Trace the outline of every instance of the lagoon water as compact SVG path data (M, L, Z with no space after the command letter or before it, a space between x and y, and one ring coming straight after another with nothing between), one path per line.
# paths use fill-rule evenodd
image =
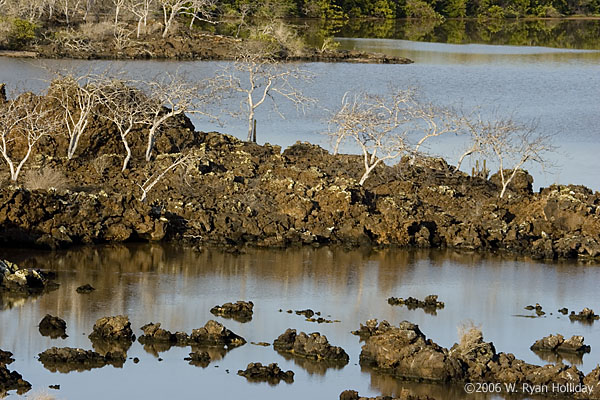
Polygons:
M600 308L597 286L600 270L597 264L531 262L527 260L441 251L413 252L393 249L377 252L335 249L249 250L239 256L210 248L201 253L169 245L130 245L90 247L52 253L0 249L0 258L58 272L59 290L40 297L3 305L0 311L0 349L12 351L17 361L10 365L34 385L33 392L51 391L58 399L167 398L336 399L343 389L357 389L361 395L394 394L404 386L439 399L480 399L494 396L466 395L461 387L408 383L362 369L358 364L361 342L349 333L370 318L386 319L394 325L405 319L418 324L427 336L446 348L458 340L457 327L471 322L482 327L486 341L493 341L498 351L511 352L530 363L547 363L528 349L535 340L552 333L583 335L593 351L581 360L569 359L586 373L600 363L600 324L572 323L558 311L559 307L579 311L584 307ZM547 171L531 168L537 188L557 182L582 184L600 191L600 170L596 156L600 153L600 51L592 50L508 46L476 43L456 44L417 42L399 39L337 38L343 48L376 51L412 58L414 65L333 64L318 63L300 64L315 74L314 83L305 85L305 92L321 100L319 106L302 114L282 103L285 121L266 108L258 113L258 141L287 146L299 140L327 145L320 133L326 130L327 111L336 108L345 91L359 89L381 92L391 85L401 88L417 86L424 97L441 104L498 111L522 121L538 120L539 129L555 134L558 151L552 158L557 167ZM159 354L163 361L136 342L127 355L141 359L138 365L128 360L122 369L110 366L86 372L50 373L36 359L37 354L52 346L92 348L87 338L97 317L128 314L137 335L147 322L161 322L165 330L190 332L214 318L249 341L272 341L288 328L325 334L333 345L341 346L350 354L350 363L342 369L285 358L269 348L245 344L214 361L206 368L190 366L183 359L191 350L175 347ZM0 58L0 81L38 91L45 89L49 69L66 68L124 70L137 77L151 77L162 71L183 71L195 78L209 77L226 62L169 62L147 61L124 62L51 60L25 60ZM272 386L265 383L249 383L235 372L254 361L275 363L296 373L295 383ZM254 320L246 324L215 317L208 312L214 305L237 300L252 300L255 304ZM446 306L435 315L386 304L387 297L422 297L437 293ZM36 326L46 312L66 319L68 338L51 340L40 335ZM464 144L460 138L450 137L430 144L427 151L455 162ZM245 122L224 116L224 127L194 118L197 129L216 130L245 138ZM342 322L318 325L284 311L311 308ZM539 302L548 315L536 319L522 307ZM99 290L87 295L75 294L75 288L87 282ZM47 388L60 383L60 392ZM227 108L239 107L233 99Z
M370 318L386 319L394 325L406 319L417 324L426 335L442 346L449 347L458 340L458 327L471 323L481 326L486 340L493 341L498 351L511 352L530 363L547 363L528 349L534 341L556 331L566 336L583 335L593 351L581 360L569 359L587 374L600 360L600 324L573 323L556 311L563 306L578 311L585 306L598 307L597 283L600 278L600 269L596 266L572 263L540 263L509 257L499 257L441 251L418 251L388 250L376 252L330 248L308 248L281 250L249 250L239 255L208 248L201 252L169 245L141 245L88 247L49 254L2 249L3 256L28 266L52 270L58 273L59 289L34 299L3 305L0 315L0 348L14 352L16 360L11 366L34 385L32 393L47 389L49 385L60 384L61 390L52 392L62 399L146 398L153 399L172 397L179 399L211 398L292 399L336 399L341 391L351 388L364 395L394 394L404 387L442 399L473 399L458 386L407 383L362 369L358 364L361 342L350 332ZM149 322L161 322L164 329L189 332L213 318L246 339L248 344L233 350L204 368L191 366L184 360L191 348L174 347L158 354L152 354L136 341L129 350L128 357L139 357L139 365L128 359L122 369L110 366L85 372L51 373L36 358L37 354L51 346L93 348L87 336L97 318L118 314L129 315L136 336L141 334L140 327ZM250 342L271 342L288 328L325 334L332 344L343 347L350 356L350 363L342 368L327 368L317 363L291 359L278 354L270 347L254 346ZM251 361L264 363L277 362L281 367L295 371L295 383L272 386L266 383L250 383L235 373ZM237 300L251 300L255 304L253 321L243 323L214 316L208 311L215 305ZM435 315L386 304L387 297L422 297L436 293L446 306ZM37 325L46 313L62 317L67 323L68 339L50 339L39 335ZM341 321L331 324L316 324L284 311L309 308ZM543 318L531 318L535 313L522 308L538 301L547 313ZM90 294L77 294L74 288L88 282L98 289Z

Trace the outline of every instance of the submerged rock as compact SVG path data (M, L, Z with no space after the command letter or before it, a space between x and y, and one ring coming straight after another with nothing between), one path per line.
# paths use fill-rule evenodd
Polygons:
M88 336L92 343L94 350L103 356L109 356L114 358L119 357L125 359L127 356L127 352L136 338L131 328L131 324L128 317L124 315L117 315L119 316L103 317L97 320L93 328L93 332Z
M208 352L204 351L195 351L197 352L193 352L189 353L189 357L184 358L184 360L189 361L190 366L191 365L198 366L205 368L210 364L211 358Z
M315 314L316 313L312 310L310 309L306 309L304 310L296 310L295 313L297 315L302 315L306 317L304 318L310 318L314 316Z
M388 372L399 377L413 379L424 379L434 381L444 381L459 380L464 377L463 365L456 357L452 357L447 350L427 339L417 325L404 321L397 327L391 327L383 333L370 336L362 347L360 358L361 365L365 365Z
M349 356L341 347L333 346L329 343L326 336L316 333L307 334L303 332L296 334L296 329L288 329L273 342L274 349L279 352L287 352L299 357L303 357L318 360L325 360L334 361L346 364L349 360Z
M131 328L131 324L128 317L124 315L117 315L119 316L103 317L97 320L93 328L93 332L88 336L92 340L102 339L105 340L120 340L133 342L135 340L135 336Z
M14 358L12 358L12 353L8 351L4 351L0 349L0 365L7 365L12 363L13 361L14 363Z
M226 346L230 348L241 346L245 344L246 340L240 336L237 335L219 323L213 320L209 320L204 327L193 330L189 338L189 342L197 345L214 346Z
M138 341L143 344L158 343L169 343L176 344L187 345L189 337L186 333L182 332L171 333L170 331L161 328L161 323L153 323L151 322L139 328L145 333L139 337Z
M240 322L246 322L251 321L253 314L253 302L238 301L235 303L226 303L221 306L218 305L213 307L210 311L212 314L226 318L230 318Z
M394 397L390 396L364 397L359 396L358 392L353 390L346 390L341 393L338 400L435 400L428 396L419 396L414 394L407 389L402 389L399 395Z
M406 306L410 310L421 308L426 312L431 314L436 315L438 309L443 309L445 305L444 303L437 300L439 296L435 295L427 295L423 301L412 297L408 297L407 299L392 297L387 299L388 304L393 305L402 305Z
M461 341L448 350L425 338L424 334L419 330L417 325L404 321L397 327L392 327L379 334L370 336L363 345L360 357L360 363L382 372L386 372L403 379L458 382L492 382L550 386L554 384L566 385L567 395L576 398L586 398L599 399L600 395L592 392L591 397L588 389L585 393L577 393L577 388L584 384L600 388L600 367L585 376L576 367L562 364L539 366L527 363L515 358L514 354L497 353L492 343L484 341L481 331L476 328L472 328L462 334Z
M575 321L592 322L599 319L600 317L599 315L596 315L592 309L586 307L576 315L574 311L571 311L571 313L569 316L570 320Z
M389 330L391 326L388 321L384 320L378 324L376 319L371 319L366 321L364 325L361 322L359 330L353 331L352 330L352 334L360 336L361 340L364 340L371 336L381 334Z
M559 334L556 335L550 335L535 342L530 348L531 350L538 351L549 351L575 353L587 353L591 351L591 347L584 344L584 336L573 336L569 339L565 340L563 336Z
M58 317L53 316L47 313L40 322L38 326L40 334L43 336L48 336L54 339L60 337L64 339L69 336L66 333L66 322L62 319Z
M263 366L262 364L257 362L258 363L249 363L245 370L238 370L237 374L246 378L251 381L265 381L271 384L277 384L282 380L288 383L292 383L294 379L294 372L290 370L284 371L280 369L277 363L272 363L267 366Z
M15 264L9 261L0 259L0 308L12 307L14 302L30 297L39 295L57 289L59 285L50 279L50 275L37 270L21 269Z
M537 316L542 316L546 314L543 310L542 306L538 303L536 303L535 306L531 305L525 306L524 309L529 310L533 310L536 312Z
M12 353L7 351L0 350L0 397L3 397L9 391L16 390L19 395L25 393L31 389L31 384L23 379L22 375L15 371L11 371L6 367L13 362Z
M52 347L39 354L39 361L43 364L45 368L52 372L61 372L65 373L73 371L84 371L103 367L109 364L115 367L122 367L127 358L118 352L116 354L110 353L103 355L93 351L67 347L62 348Z
M89 284L85 284L76 288L76 292L80 294L87 294L92 292L96 290L96 289Z

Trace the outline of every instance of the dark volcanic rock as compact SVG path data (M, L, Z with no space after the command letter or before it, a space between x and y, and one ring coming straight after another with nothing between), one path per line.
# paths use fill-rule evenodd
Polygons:
M253 308L254 304L250 301L248 302L242 301L238 301L235 303L226 303L221 306L217 306L213 307L210 311L212 314L226 318L230 318L240 322L246 322L251 321L253 313Z
M6 365L10 364L15 361L14 360L12 357L13 354L12 353L8 351L4 351L0 349L0 365Z
M366 322L363 326L362 322L359 329L355 331L352 331L352 334L360 336L361 340L364 340L374 335L378 335L384 333L392 328L388 321L384 320L378 324L376 319L366 320Z
M584 340L583 336L573 336L569 339L565 340L563 336L559 334L555 335L550 335L535 342L530 348L531 350L538 351L550 351L576 353L587 353L591 351L591 347L584 344Z
M131 328L131 324L128 317L124 315L117 315L119 316L103 317L97 320L93 328L93 332L88 336L92 340L102 339L105 340L118 340L134 342L135 340L135 336Z
M359 396L358 392L353 390L347 390L343 391L340 395L339 400L435 400L428 396L419 396L414 394L407 389L402 389L399 395L395 397L389 396L365 397Z
M128 351L135 339L128 317L123 315L117 315L119 316L103 317L97 320L93 328L93 332L88 336L92 343L94 350L103 356L111 357L115 358L120 357L125 359Z
M17 300L31 296L39 295L58 288L58 284L49 279L49 276L40 271L19 268L17 265L9 261L0 259L0 308L9 307L11 303Z
M306 309L304 310L296 310L295 313L297 315L302 315L306 317L306 318L310 318L314 316L315 314L316 313L312 310L310 309Z
M536 303L535 306L531 305L525 306L524 309L529 310L533 310L536 312L537 316L542 316L546 314L543 310L543 307L538 303Z
M137 339L144 347L147 352L157 357L159 353L167 351L173 346L187 346L189 342L189 337L186 333L182 332L171 333L171 332L160 327L161 323L154 323L150 323L139 328L145 333Z
M152 322L145 325L140 328L144 333L143 335L138 338L138 341L143 344L156 343L169 343L185 345L188 343L189 337L186 333L182 332L171 333L171 332L160 327L162 323L152 323Z
M49 336L54 339L60 337L64 339L69 336L66 333L66 322L62 319L58 317L53 316L47 313L44 318L40 322L38 327L39 331L42 336Z
M464 376L463 364L455 357L451 356L447 350L427 339L419 329L417 325L404 321L398 327L393 327L380 334L370 336L362 347L360 358L361 365L367 365L390 373L399 377L413 379L423 379L435 381L442 381L461 380Z
M120 353L114 354L109 352L105 356L93 351L66 347L62 348L52 347L39 354L39 361L43 364L45 368L52 372L60 372L65 373L73 371L84 371L103 367L108 364L121 368L127 359Z
M361 155L333 154L318 146L299 142L281 152L281 147L244 142L231 136L212 132L196 132L188 118L180 116L157 137L153 162L144 161L145 143L140 127L131 138L132 159L129 169L121 171L123 147L113 125L101 118L90 118L87 134L79 144L77 155L68 161L64 156L68 144L66 138L56 135L43 144L45 151L39 163L26 166L33 172L46 168L60 171L74 186L67 190L31 190L15 185L0 186L0 241L13 245L18 242L52 248L77 244L153 240L185 241L190 246L216 244L238 249L244 246L281 247L306 244L319 245L327 244L417 247L433 247L514 252L538 258L574 258L587 259L600 257L600 194L579 186L554 185L537 193L530 193L528 175L522 171L501 200L497 184L478 176L469 176L438 158L402 159L395 165L378 164L364 184L358 185L364 169ZM145 203L139 200L139 190L131 190L150 173L168 168L181 156L189 156L190 162L184 173L168 173L152 188ZM196 54L194 46L175 40L183 48L176 54ZM58 110L55 100L46 95L44 101ZM164 51L160 45L152 44L153 51Z
M511 354L497 353L492 343L485 342L480 329L472 328L463 332L460 343L456 344L449 350L441 347L425 337L416 325L404 321L398 328L393 327L368 338L362 348L360 359L361 364L403 379L462 382L492 382L537 385L546 385L559 384L574 388L585 383L593 387L600 386L600 368L585 376L576 367L562 364L540 366L529 364L517 359ZM585 393L575 393L576 388L567 394L573 398L600 398L600 395L589 395L589 390Z
M76 288L76 292L81 294L85 294L92 293L90 292L97 290L89 284L85 284Z
M7 391L16 390L18 394L22 394L30 390L31 384L23 379L22 375L15 371L10 371L7 367L7 365L11 364L14 360L11 352L0 350L0 397L4 397Z
M226 346L230 348L241 346L245 344L246 340L226 328L221 324L213 320L209 320L204 327L193 330L189 338L190 343L208 346Z
M586 307L576 315L574 311L571 311L569 318L573 321L594 322L592 321L599 320L600 316L596 315L592 309Z
M291 353L295 356L309 358L317 360L325 360L334 361L342 363L348 363L349 357L341 347L333 346L328 342L326 336L315 333L307 334L303 332L296 334L296 329L288 329L273 342L274 349L279 352L284 352Z
M293 383L294 373L292 370L284 371L280 369L277 363L272 363L267 366L264 366L260 363L248 363L246 370L238 370L237 374L246 378L251 381L265 381L271 384L277 384L282 380L288 383Z
M198 366L205 368L210 364L211 358L208 352L204 351L195 351L197 352L193 352L189 353L189 357L184 358L184 360L189 361L190 366L191 365Z
M438 309L444 309L445 303L437 301L438 295L427 295L423 301L417 299L412 297L408 297L407 299L391 297L387 299L388 304L393 305L402 305L406 306L410 310L421 308L426 312L431 314L436 315Z

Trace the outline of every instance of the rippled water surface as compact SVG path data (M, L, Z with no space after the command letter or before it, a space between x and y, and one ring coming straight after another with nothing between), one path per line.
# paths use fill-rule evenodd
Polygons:
M419 252L392 250L374 252L325 248L309 248L282 250L250 250L238 255L211 248L200 252L175 246L132 245L91 247L53 253L41 253L1 249L2 256L26 266L47 269L58 273L59 290L36 298L2 305L0 313L0 348L14 352L16 361L10 365L34 385L33 392L47 389L49 385L60 384L61 390L52 392L65 399L137 398L159 399L164 398L193 399L210 397L268 399L336 399L342 390L352 388L364 395L393 394L405 387L443 399L467 399L461 387L407 383L362 369L358 364L361 343L350 332L370 318L386 319L394 325L405 319L417 323L426 335L442 346L449 347L457 340L457 327L470 322L481 326L486 340L493 341L498 351L512 352L519 358L538 364L546 363L528 349L534 341L551 333L584 336L593 351L581 360L568 360L587 373L600 361L600 323L589 325L573 323L556 311L562 306L579 311L585 306L600 307L597 289L600 273L598 266L573 263L538 263L515 259L437 251ZM35 357L50 346L93 348L87 337L98 317L118 314L128 314L136 335L141 335L140 327L149 322L161 322L165 330L190 332L214 318L250 342L271 342L288 328L325 334L332 344L343 347L350 356L350 363L342 368L328 368L318 363L290 359L275 352L272 348L247 344L231 351L204 368L191 366L184 359L191 349L174 347L157 355L147 351L136 341L129 350L128 357L140 357L139 365L128 359L122 369L110 366L85 372L51 373ZM294 383L274 386L264 383L250 383L235 373L253 361L274 362L296 373ZM213 316L209 311L214 305L237 300L251 300L255 304L253 321L244 323ZM386 304L389 296L422 298L437 293L446 306L435 315ZM66 320L68 339L49 339L40 335L36 326L47 312ZM284 311L310 308L342 322L330 324L318 324L305 321L303 317ZM534 314L522 307L539 302L548 314L542 318L528 318ZM75 288L88 282L98 290L88 295L76 294Z

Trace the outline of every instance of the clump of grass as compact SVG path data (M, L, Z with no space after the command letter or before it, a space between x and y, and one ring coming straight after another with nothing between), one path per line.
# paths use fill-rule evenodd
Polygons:
M68 186L68 180L62 172L51 168L41 168L37 170L30 170L25 173L23 185L29 190L36 190L38 189L47 190L52 188L58 190L65 190Z
M471 321L467 321L458 326L458 335L460 342L460 347L465 347L470 344L479 343L483 340L483 334L480 326L476 325Z
M56 397L46 392L42 391L38 392L35 392L29 395L26 395L25 398L31 400L57 400Z

